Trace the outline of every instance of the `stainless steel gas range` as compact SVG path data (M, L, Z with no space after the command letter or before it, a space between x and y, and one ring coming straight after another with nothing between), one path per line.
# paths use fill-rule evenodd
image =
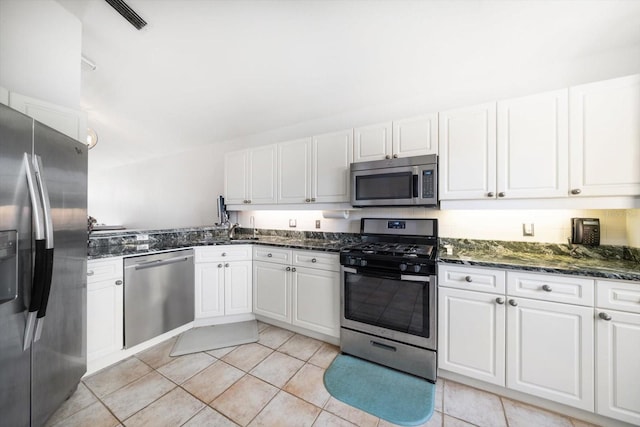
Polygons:
M437 219L396 219L362 218L361 223L362 243L342 250L340 255L341 271L341 351L355 356L436 382L437 319L436 270L437 244Z

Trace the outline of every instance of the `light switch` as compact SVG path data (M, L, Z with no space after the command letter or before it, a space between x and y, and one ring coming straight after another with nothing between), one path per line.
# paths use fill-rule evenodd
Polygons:
M532 223L524 223L522 224L523 228L523 236L534 236L534 224Z
M297 226L297 222L296 219L289 219L289 227L294 228Z

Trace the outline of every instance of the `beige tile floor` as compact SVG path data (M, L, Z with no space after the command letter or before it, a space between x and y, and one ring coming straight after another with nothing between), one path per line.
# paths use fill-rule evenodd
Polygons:
M323 385L323 373L338 353L337 347L259 322L260 339L257 343L175 357L168 356L176 339L171 339L84 379L75 393L48 422L48 426L86 426L93 427L132 426L305 426L355 426L388 427L392 424L332 398ZM429 427L502 426L589 427L586 423L440 378L438 383L434 416L424 425Z

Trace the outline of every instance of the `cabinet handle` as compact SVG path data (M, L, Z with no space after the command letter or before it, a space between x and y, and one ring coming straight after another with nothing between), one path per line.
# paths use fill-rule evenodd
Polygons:
M317 200L315 198L311 198L311 202L315 202Z
M506 195L506 193L504 192L499 192L498 195L498 197L505 197Z
M223 265L222 264L218 264L217 268L218 266L218 268L222 268Z
M389 159L392 157L390 155L386 155L385 158L385 159Z
M286 267L286 271L291 271L291 267Z
M316 258L312 258L311 261L312 263L316 263L317 261L317 259Z
M581 189L573 189L569 192L573 195L576 195L581 194Z
M395 154L394 153L393 158L398 158L398 156L399 155Z
M496 303L501 305L505 303L505 299L501 297L499 297L495 299L495 301Z
M225 263L225 267L229 267L229 263Z
M224 252L220 255L223 257L224 257L228 254L225 252Z
M116 280L115 283L115 285L119 286L123 284L123 281L121 280Z
M311 201L308 197L306 200L305 198L305 202L309 203Z
M243 203L246 204L247 202L247 200L243 200Z
M472 282L472 277L470 276L466 276L465 279L466 282Z
M88 272L87 270L87 276L92 276L94 275L94 271L93 270L89 270Z
M547 284L546 284L542 286L542 289L547 292L551 292L552 290L552 288Z
M267 256L267 257L271 258L273 256L272 253L268 253Z
M292 272L296 272L296 268L294 266L291 270Z
M599 317L604 320L607 321L613 320L612 319L612 318L609 314L605 312L601 312L600 314L599 312Z
M518 302L516 300L512 299L510 299L509 302L510 305L514 307L518 306Z
M486 194L488 195L486 196L491 198L495 196L494 192L489 192Z

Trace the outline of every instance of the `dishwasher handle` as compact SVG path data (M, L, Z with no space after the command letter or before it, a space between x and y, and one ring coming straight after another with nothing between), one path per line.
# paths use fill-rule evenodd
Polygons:
M156 260L139 263L132 266L127 267L133 267L137 270L157 267L186 261L193 257L191 254L187 256L182 256L170 258L162 260Z

